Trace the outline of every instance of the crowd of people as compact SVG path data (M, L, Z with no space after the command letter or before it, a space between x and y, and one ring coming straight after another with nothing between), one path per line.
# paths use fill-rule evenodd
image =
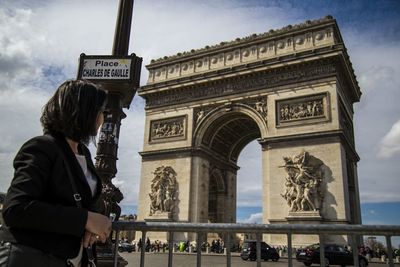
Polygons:
M147 238L144 245L145 252L163 252L168 251L170 245L166 242L163 242L159 240L154 240L153 242L148 238ZM208 247L210 253L224 253L225 245L223 239L216 239L211 242L211 244L208 242L203 242L201 246L202 251L206 252ZM188 241L181 241L174 244L174 248L176 252L197 252L197 244L195 240L191 242L187 240ZM130 243L135 246L136 250L140 252L143 246L143 242L141 238L137 241L134 240ZM128 240L123 240L123 242L128 242Z
M359 253L369 259L374 258L388 259L388 254L386 250L380 248L372 249L368 246L362 246L360 247L359 248ZM392 254L393 258L400 257L400 250L399 248L397 249L393 249Z

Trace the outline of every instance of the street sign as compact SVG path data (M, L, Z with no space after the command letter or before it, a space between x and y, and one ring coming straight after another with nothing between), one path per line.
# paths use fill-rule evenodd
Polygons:
M84 59L82 69L82 78L87 79L99 80L108 79L117 80L121 79L125 79L129 80L131 75L131 66L132 60L124 58L115 58L111 59L93 58L94 59L87 58L89 59Z
M142 58L138 57L134 54L123 56L99 55L86 55L82 52L80 59L77 78L89 80L97 84L101 85L101 87L109 92L120 93L124 108L129 106L136 91L139 86Z
M78 78L90 80L94 82L107 83L124 83L135 84L135 80L141 79L137 75L140 74L141 62L141 58L135 57L137 56L133 54L128 56L122 56L90 55L81 54L79 67L78 74Z

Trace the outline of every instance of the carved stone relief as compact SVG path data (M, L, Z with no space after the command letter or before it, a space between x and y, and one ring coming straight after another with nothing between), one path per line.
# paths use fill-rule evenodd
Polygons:
M200 122L204 117L206 115L206 111L202 109L200 110L196 113L196 118L197 116L196 120L196 124Z
M172 141L184 139L186 138L186 116L175 117L166 119L158 120L151 121L150 130L150 142L154 141L163 140L168 140L168 139Z
M237 101L226 104L219 105L220 106L225 105L225 108L229 109L233 104L238 103L244 104L256 110L266 122L268 113L267 104L267 98L265 97L257 97L259 98L255 98L247 99L243 101ZM210 105L208 106L200 107L194 109L194 126L196 127L210 111L218 107L218 105Z
M290 212L315 211L320 211L324 198L322 189L323 181L323 172L321 168L323 164L322 161L312 156L307 152L303 151L303 152L292 157L284 157L285 165L279 167L283 167L287 173L285 180L285 190L281 195L286 201Z
M202 121L205 116L209 114L212 110L217 108L220 107L224 107L226 111L230 110L234 104L242 104L246 105L250 107L259 113L264 120L267 121L268 110L267 109L267 97L265 96L263 97L258 97L242 100L232 102L228 102L223 104L217 105L213 105L198 107L194 109L193 129L194 131L198 124Z
M320 95L315 95L293 99L281 100L277 101L277 110L276 114L277 118L277 125L287 124L291 124L293 122L302 121L312 119L320 119L324 120L328 119L327 110L327 94L318 94Z
M267 97L257 97L259 98L254 98L247 100L243 102L242 103L247 105L256 110L266 122L268 113L267 104Z
M178 184L176 180L176 176L177 174L171 166L159 166L154 172L154 177L151 182L151 189L149 194L150 200L150 216L157 214L168 213L172 213L177 204L178 198Z
M217 107L219 105L207 105L209 106L205 106L199 107L194 109L194 124L193 122L194 128L195 128L211 110Z

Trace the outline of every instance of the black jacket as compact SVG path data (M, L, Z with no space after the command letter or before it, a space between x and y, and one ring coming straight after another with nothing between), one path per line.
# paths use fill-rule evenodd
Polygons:
M88 167L98 179L96 197L92 197L91 191L83 172L72 150L63 136L55 137L46 135L33 138L25 143L17 154L14 160L14 177L8 190L3 208L3 215L4 221L13 237L19 243L37 248L64 259L73 258L78 254L87 219L87 210L95 211L95 203L101 192L101 181L97 175L88 148L83 145L79 145L78 149L81 154L85 155ZM74 200L72 186L66 170L64 161L61 153L63 153L74 177L77 189L82 198L82 209L78 208ZM6 240L8 235L4 234L0 239Z

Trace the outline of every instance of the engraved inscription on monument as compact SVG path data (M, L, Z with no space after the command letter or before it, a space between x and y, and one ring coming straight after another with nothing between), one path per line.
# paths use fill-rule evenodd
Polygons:
M186 139L186 120L187 122L186 116L181 116L165 119L151 121L150 130L150 142L159 141L171 141L182 140Z

